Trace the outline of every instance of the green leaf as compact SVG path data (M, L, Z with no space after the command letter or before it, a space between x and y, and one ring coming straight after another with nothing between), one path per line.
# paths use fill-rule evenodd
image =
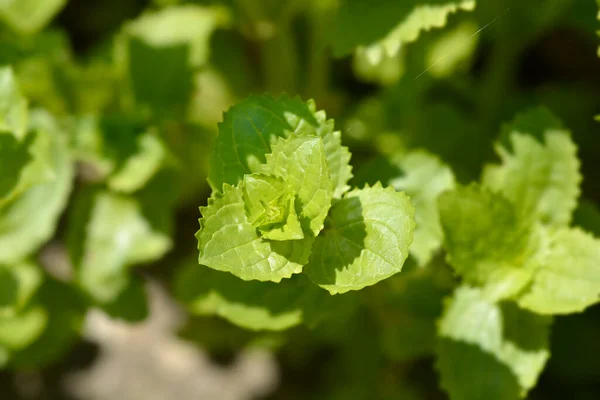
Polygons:
M28 103L25 97L23 96L12 67L0 67L0 135L7 133L12 134L19 141L23 140L28 131Z
M451 399L469 400L474 399L517 399L524 396L535 384L549 356L548 341L550 319L520 309L513 303L495 303L486 298L482 290L464 286L457 289L452 299L447 303L438 327L439 336L437 368L441 376L441 385L449 394Z
M157 112L163 112L176 106L182 109L188 102L192 93L193 71L207 63L209 55L209 41L213 31L229 22L229 12L221 7L207 7L196 5L182 5L167 8L156 12L146 13L137 19L126 24L115 46L117 63L122 73L130 83L134 98L137 102L151 106Z
M22 193L32 186L41 183L53 180L55 177L50 160L50 136L45 132L40 131L29 134L24 140L20 141L13 135L0 134L0 173L4 177L0 183L0 207L8 203L16 198Z
M304 136L300 137L292 135L288 139L278 138L272 147L272 153L265 156L267 161L262 169L263 173L279 177L288 183L297 195L297 205L300 210L300 217L304 230L311 232L315 238L323 228L323 223L331 206L332 196L332 184L327 163L325 151L321 138Z
M8 266L0 265L0 318L7 315L11 315L27 306L33 296L41 284L43 279L41 269L32 263L22 262Z
M303 323L312 326L339 316L352 301L348 296L332 296L312 283L304 275L296 275L279 283L268 282L244 281L228 273L211 270L203 266L189 265L180 273L176 282L175 292L192 313L200 315L217 315L241 327L253 330L284 330Z
M333 294L356 290L375 284L399 272L408 256L409 245L412 241L415 224L414 219L414 210L408 197L403 193L397 193L391 188L384 188L379 184L360 190L353 190L333 205L325 224L324 232L316 238L310 262L304 270L313 281Z
M371 53L370 58L377 64L384 55L391 56L396 55L403 44L415 41L423 31L427 31L445 26L449 15L462 10L469 11L475 8L475 0L429 0L424 2L415 0L401 1L378 0L374 1L362 0L343 0L336 21L332 38L334 56L340 57L350 53L358 46L372 46L367 50Z
M503 128L503 136L495 148L502 161L501 165L490 165L485 169L482 180L485 185L495 191L501 192L507 198L514 203L521 216L533 219L552 226L569 226L580 192L579 186L582 178L579 172L580 163L577 157L577 149L569 134L546 108L538 108L517 116L514 121Z
M115 171L108 180L108 185L112 190L122 192L131 193L143 187L156 173L161 168L167 157L167 150L165 146L159 138L157 133L152 129L150 129L138 137L137 144L137 152L126 160L119 170Z
M98 181L106 180L109 188L115 191L127 193L135 192L145 186L170 159L170 155L165 145L154 127L148 127L135 119L118 115L107 117L101 119L90 116L79 117L73 122L75 155L77 159L85 163L91 171L90 180Z
M140 205L134 198L104 191L94 192L91 188L90 191L81 195L79 202L75 205L72 223L69 229L69 248L78 283L86 293L99 303L109 303L114 301L126 288L130 280L128 266L152 261L163 256L171 248L171 241L168 236L154 228L142 212Z
M305 238L296 210L294 193L289 184L279 178L258 174L245 175L243 183L244 199L249 222L260 231L263 238L271 240L296 240Z
M8 316L0 316L0 345L12 351L22 349L33 342L42 335L48 320L48 313L40 306L32 306L16 314Z
M478 285L483 285L493 282L498 297L505 297L517 293L530 280L531 272L525 266L531 256L536 250L537 242L531 226L522 222L514 206L502 196L475 185L459 187L453 191L442 194L438 201L441 223L445 238L444 247L447 253L447 259L453 267L467 282Z
M10 264L18 262L33 252L53 235L57 221L65 206L71 189L74 172L71 156L66 143L66 139L54 120L50 115L40 110L32 113L31 118L31 126L33 131L45 132L50 138L50 162L55 175L53 180L35 185L23 193L15 200L0 209L0 263Z
M14 352L11 356L10 364L17 369L43 368L47 364L55 360L68 350L73 343L77 340L83 321L86 309L86 305L73 287L51 279L46 279L37 296L37 301L45 310L48 316L46 327L39 338L33 343L24 348Z
M66 0L5 0L0 3L0 17L13 28L18 31L25 33L34 33L42 29L66 4Z
M314 101L304 103L298 98L293 98L283 95L276 99L269 96L252 96L234 106L224 114L223 121L219 126L219 135L216 140L215 147L211 161L211 170L209 176L209 182L213 190L221 191L223 184L237 185L245 174L259 172L266 160L266 155L272 152L272 141L278 137L286 138L293 134L322 137L330 176L333 183L334 196L339 198L350 187L346 184L352 176L350 164L350 154L347 148L341 145L341 133L334 130L332 119L328 121L323 111L317 111Z
M533 278L531 282L518 298L519 306L540 314L565 314L579 312L600 301L600 240L578 229L561 228L555 231L548 230L544 237L543 245L536 256L532 259L530 268L533 272Z
M200 230L195 234L198 240L199 258L199 263L220 271L227 271L245 280L254 280L279 282L283 278L289 278L293 274L301 272L302 266L308 262L313 238L307 237L301 240L274 241L263 239L254 227L248 218L244 201L242 185L235 187L224 184L222 194L214 191L206 207L201 207Z
M415 217L416 227L414 233L414 238L410 248L411 254L421 266L427 264L441 247L443 235L439 214L437 200L440 194L455 187L455 178L450 168L433 155L424 151L414 151L393 161L401 171L401 175L388 181L396 190L406 192L415 208Z

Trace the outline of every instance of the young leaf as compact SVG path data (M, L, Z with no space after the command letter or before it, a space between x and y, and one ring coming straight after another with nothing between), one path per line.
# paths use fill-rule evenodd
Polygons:
M54 120L50 115L43 111L36 111L31 114L32 130L46 132L50 138L50 161L56 177L50 181L34 185L9 204L0 209L0 263L12 264L20 261L51 237L54 232L55 226L62 211L66 204L71 188L74 174L72 160L67 146L66 139Z
M133 198L108 192L91 192L83 194L75 211L69 235L71 258L76 269L77 283L98 303L108 303L115 300L127 286L129 282L128 267L138 263L149 262L162 256L171 247L171 241L165 234L156 231L141 212L140 205Z
M223 121L219 126L219 135L216 140L215 147L211 161L211 170L209 176L209 182L213 190L221 191L223 184L237 185L245 174L259 172L266 160L266 155L272 152L271 145L273 140L279 137L286 138L292 134L321 137L325 151L330 176L333 183L334 196L339 197L349 188L347 183L352 176L349 163L350 154L347 148L341 145L341 133L334 132L333 121L327 120L324 111L317 111L314 101L304 103L298 98L293 98L283 95L276 99L269 96L251 96L233 107L223 116Z
M414 210L407 195L379 185L351 191L333 205L325 224L325 230L316 239L311 259L305 270L312 281L333 294L362 289L389 277L400 271L408 255L409 246L412 241L415 224L414 219Z
M563 314L579 312L600 301L600 240L576 228L572 229L562 228L555 231L548 231L542 247L531 263L533 274L532 281L518 298L519 305L524 308L540 314Z
M395 163L401 171L401 175L390 180L389 184L397 190L406 192L415 208L415 217L416 227L414 233L414 238L410 248L411 254L421 266L427 264L441 247L443 236L442 228L440 223L437 199L442 192L455 188L455 179L451 169L436 157L424 151L415 151L396 159Z
M207 207L201 207L200 230L195 234L198 240L199 258L199 263L220 271L227 271L244 280L272 281L277 282L284 278L289 278L293 274L301 272L302 266L308 262L312 244L314 239L306 236L300 240L273 241L262 238L260 234L250 221L247 214L242 185L235 187L225 184L223 188L223 193L213 192Z
M316 237L323 228L323 223L331 206L332 196L332 186L324 148L321 138L317 137L298 136L292 135L287 139L279 138L273 145L271 154L266 155L267 162L262 168L263 173L279 177L288 183L297 195L297 207L301 210L300 215L304 229Z
M491 192L476 185L465 187L459 187L453 191L442 194L439 198L440 219L445 238L445 248L448 260L455 270L459 274L469 283L483 285L493 282L500 291L499 296L503 297L517 293L530 279L532 273L523 266L529 259L537 244L531 226L522 222L514 206L500 195Z
M439 336L437 368L441 376L441 385L448 393L451 399L463 400L478 399L516 399L524 396L535 384L549 356L548 341L550 319L520 309L513 303L495 303L486 298L481 290L462 285L456 290L453 297L446 305L443 316L439 322L438 331Z
M485 169L482 181L486 186L501 193L515 205L520 215L553 226L568 226L575 208L580 191L579 186L582 178L579 172L579 163L576 146L572 141L570 135L552 115L547 109L539 108L520 115L510 124L504 127L503 136L495 148L503 163L499 165L490 165Z
M304 235L296 209L294 192L288 183L281 179L270 176L258 174L245 175L243 183L244 199L249 222L260 231L263 238L271 240L296 240L303 239Z
M197 264L187 266L181 273L176 282L176 293L192 313L200 315L217 315L241 327L254 330L284 330L303 323L312 326L337 315L348 303L348 296L333 297L312 283L303 275L296 275L279 283L251 281L244 281L229 273L216 271Z

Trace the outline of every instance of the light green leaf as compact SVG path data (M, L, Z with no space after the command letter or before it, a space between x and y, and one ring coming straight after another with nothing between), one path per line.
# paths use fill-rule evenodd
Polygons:
M580 193L579 185L582 179L579 170L580 165L577 155L577 149L571 139L570 135L552 115L547 109L539 108L520 115L510 124L504 127L503 136L495 148L503 163L499 165L490 165L485 169L482 180L485 185L495 191L501 192L507 198L515 204L520 216L539 220L545 224L553 226L568 226L577 203L577 199Z
M229 21L229 13L227 9L218 6L210 7L189 4L171 7L159 11L146 13L137 19L126 24L122 33L117 40L115 48L117 64L121 70L121 74L130 84L135 101L153 107L155 112L165 112L177 106L182 114L192 94L193 71L207 63L209 55L209 43L212 32Z
M50 161L50 143L51 139L48 133L40 131L30 133L24 140L20 141L13 135L0 134L0 172L2 179L0 182L0 207L15 199L22 193L32 186L41 183L53 180L55 177L52 165Z
M121 168L113 173L108 180L108 185L111 190L131 193L143 187L156 173L164 163L167 157L167 150L165 146L159 138L157 133L152 128L138 137L137 144L137 152L125 161Z
M460 0L396 1L378 0L374 1L360 0L343 0L337 18L332 41L334 54L338 57L348 54L360 46L367 47L372 61L377 64L386 56L391 57L397 54L403 44L416 41L422 32L445 26L449 15L462 10L467 11L473 10L475 6L475 0Z
M578 229L561 228L555 231L548 230L544 237L543 245L536 256L532 259L530 268L533 272L533 280L517 299L520 306L540 314L565 314L579 312L600 301L600 240Z
M43 279L41 270L32 263L22 262L8 266L0 265L0 318L8 315L12 315L25 307L29 302L41 284Z
M272 145L272 153L265 156L267 161L262 169L263 173L279 177L288 183L297 195L297 206L300 210L300 217L304 230L311 232L315 238L323 228L323 223L331 206L332 196L332 185L322 140L318 137L297 136L293 135L286 139L280 138Z
M11 350L17 350L22 349L37 339L43 332L48 320L48 313L40 306L34 306L14 315L6 316L0 316L0 345Z
M549 356L548 341L550 319L520 309L513 303L495 303L487 299L481 290L464 286L457 289L453 297L446 305L443 317L439 320L438 332L440 339L437 351L438 355L437 368L441 376L441 385L449 394L451 399L463 400L478 399L517 399L524 396L535 384Z
M34 251L53 235L56 224L61 213L65 206L71 189L74 172L71 157L63 133L50 115L43 111L34 111L31 116L31 126L33 131L45 132L50 138L50 160L55 176L53 180L35 185L23 193L14 201L0 209L0 263L10 264L18 262Z
M155 12L146 13L137 19L126 24L125 30L129 35L141 39L149 45L156 47L169 47L184 44L190 46L189 55L190 65L201 66L207 62L209 54L209 43L212 32L229 21L229 11L222 7L206 7L188 4L189 5L174 6Z
M95 192L91 190L82 194L74 209L73 221L69 231L69 248L73 264L76 270L76 279L80 286L95 300L101 303L110 303L127 287L129 280L128 267L132 265L152 261L164 255L171 247L171 239L162 232L156 231L142 212L140 205L134 198L103 191Z
M74 132L74 143L76 158L85 163L90 171L88 180L99 181L106 180L110 189L121 192L132 193L142 188L169 161L170 155L166 146L160 138L156 128L148 127L136 120L124 117L106 117L102 119L87 115L76 119L71 125Z
M293 274L301 272L302 266L308 262L313 239L305 236L303 240L270 241L262 238L249 220L246 211L241 185L234 187L224 184L222 194L214 191L206 207L201 207L200 230L195 234L198 240L199 258L199 263L220 271L228 271L244 280L254 280L279 282L283 278L289 278Z
M440 223L437 199L440 194L455 187L455 178L450 168L433 155L424 151L415 151L403 156L398 157L393 161L403 173L389 182L396 190L406 192L415 208L415 217L416 227L414 233L414 238L410 248L411 254L421 266L427 264L441 247L443 236L442 228Z
M280 178L258 174L244 175L243 187L244 199L249 222L260 231L263 238L271 240L296 240L305 238L296 210L294 193L289 184Z
M324 231L316 239L310 262L304 269L313 282L326 289L333 294L356 290L375 284L399 272L408 256L408 250L413 238L414 223L414 210L407 195L378 185L360 190L353 190L333 205L326 221Z
M22 94L21 90L14 74L12 67L0 67L0 135L7 133L12 134L17 140L22 141L27 133L28 129L28 103L26 99Z
M350 164L350 154L347 148L341 145L341 133L334 130L332 119L328 121L323 111L317 111L314 101L304 103L298 98L293 98L283 95L276 99L269 96L252 96L232 107L223 117L223 121L219 126L219 135L216 140L215 147L211 161L211 168L209 182L213 190L221 191L223 184L237 185L245 174L259 172L266 160L266 155L272 152L271 145L273 140L279 137L288 137L292 134L321 137L325 151L330 176L333 183L334 196L339 197L350 187L346 184L352 176Z
M503 297L515 294L527 283L532 273L524 267L530 256L536 251L537 241L531 226L522 222L514 206L500 195L491 192L476 185L465 187L459 187L453 191L442 194L439 198L440 219L445 238L444 245L449 263L469 283L483 285L493 282L498 296Z
M268 282L244 281L228 273L211 270L203 266L189 265L178 276L175 292L192 313L200 315L217 315L239 326L254 330L284 330L303 323L312 326L340 315L352 301L348 296L332 296L312 283L304 275L296 275L279 283Z
M14 29L24 33L33 33L42 29L66 4L66 0L5 0L0 3L0 17L10 25Z

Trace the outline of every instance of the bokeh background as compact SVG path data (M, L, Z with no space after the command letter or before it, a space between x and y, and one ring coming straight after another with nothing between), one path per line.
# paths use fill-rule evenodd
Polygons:
M445 28L428 33L393 56L376 62L360 52L336 58L329 49L328 11L336 1L285 1L69 0L42 32L31 36L17 34L4 24L0 31L0 61L13 65L31 105L43 106L57 115L104 115L103 128L114 135L116 148L126 149L130 142L126 138L149 113L173 157L176 173L160 170L143 195L151 199L147 211L167 227L172 246L161 259L136 265L130 272L145 288L147 304L119 303L117 309L89 307L79 336L71 338L61 353L39 367L0 371L0 399L96 400L209 399L316 399L353 398L443 399L430 354L408 359L389 357L380 333L390 315L375 316L367 306L360 310L342 339L333 331L317 333L301 326L285 333L247 332L216 317L191 316L173 295L173 283L182 267L195 261L198 207L205 204L211 190L206 182L211 144L224 111L251 93L283 93L311 98L335 120L345 145L351 147L356 186L384 179L388 157L407 148L425 148L446 160L463 183L477 178L484 163L495 158L491 144L503 124L524 108L543 103L566 124L578 145L584 179L582 200L575 222L600 236L600 218L596 208L600 200L600 126L592 116L600 114L600 60L597 54L597 4L592 0L480 1L475 12L451 16ZM212 7L199 66L187 81L177 69L177 51L143 59L125 85L122 80L118 48L130 22L144 13L184 2ZM600 399L600 308L596 305L582 314L556 318L552 333L552 358L529 399ZM65 244L74 220L70 205L61 219L53 239L35 254L44 268L59 277L71 268ZM80 149L73 202L97 183L102 164L83 142ZM128 97L129 84L147 96L148 103L142 108ZM442 56L445 60L426 72Z

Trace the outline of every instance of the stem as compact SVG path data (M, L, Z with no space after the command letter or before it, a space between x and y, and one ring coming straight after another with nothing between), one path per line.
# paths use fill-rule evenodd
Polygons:
M262 53L263 67L266 90L272 93L277 94L285 91L291 94L296 94L298 85L297 79L298 75L299 58L297 49L297 45L290 29L289 21L282 20L275 25L275 33L273 37L264 41L262 48Z
M309 36L309 57L306 88L304 93L306 97L315 98L319 103L324 98L328 88L331 64L330 61L330 55L323 41L327 36L328 30L329 14L327 9L323 10L315 10L309 17L310 31Z

